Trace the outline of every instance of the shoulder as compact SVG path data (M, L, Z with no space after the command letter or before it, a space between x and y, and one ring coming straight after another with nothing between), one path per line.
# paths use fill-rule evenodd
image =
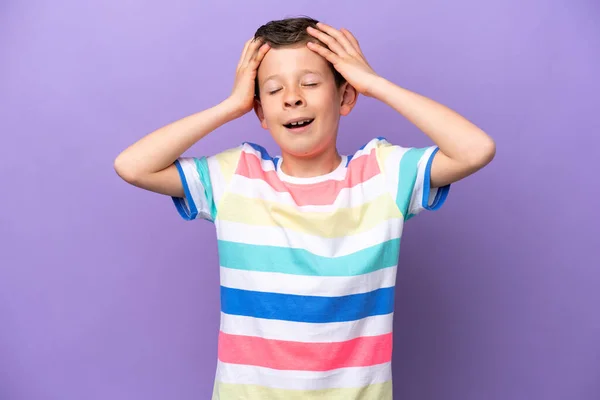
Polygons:
M266 148L258 144L250 142L244 142L239 146L240 152L240 164L250 164L254 165L259 164L262 170L276 170L281 157L271 155Z
M264 147L255 143L248 142L244 142L237 146L229 148L213 155L207 158L209 166L216 167L224 171L228 171L230 175L233 173L242 165L250 163L255 164L256 162L263 163L265 162L275 164L279 157L272 157Z
M367 142L363 145L355 152L350 157L354 159L364 156L378 157L380 154L391 151L399 146L394 145L388 141L385 137L375 137Z
M377 159L378 163L385 165L389 163L396 163L400 161L407 161L411 159L421 160L430 156L438 148L435 146L419 147L410 147L392 143L383 137L377 137L372 139L364 145L352 155L352 158L356 158L361 156L368 155Z
M385 164L385 161L392 152L396 151L401 147L391 144L385 137L375 137L367 142L352 154L348 156L350 165L355 164L361 164L369 162L382 165Z
M364 144L354 153L354 157L365 154L372 153L374 150L386 147L391 146L385 137L375 137Z

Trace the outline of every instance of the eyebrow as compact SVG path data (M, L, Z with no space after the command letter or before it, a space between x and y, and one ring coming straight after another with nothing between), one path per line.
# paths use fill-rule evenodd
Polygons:
M311 73L319 75L323 75L319 72L314 70L304 69L300 71L300 72L304 74ZM274 74L269 76L264 79L263 84L272 79L279 77L279 74Z

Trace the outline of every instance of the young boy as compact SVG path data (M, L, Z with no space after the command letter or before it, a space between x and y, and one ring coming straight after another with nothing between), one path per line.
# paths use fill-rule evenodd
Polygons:
M238 65L234 88L229 98L211 108L160 128L129 147L115 159L115 170L125 181L142 188L171 196L181 216L187 220L206 219L215 223L218 240L221 287L221 320L218 349L218 359L213 399L303 399L326 399L347 400L392 398L391 370L394 291L400 240L404 222L422 211L440 208L448 193L450 184L471 175L491 161L495 153L494 141L466 119L438 103L400 87L377 75L367 62L355 37L345 29L338 30L305 17L270 22L258 29L253 40L247 41ZM425 148L405 148L375 137L352 155L340 155L336 148L339 118L351 112L359 94L372 97L389 105L427 134L436 145ZM185 158L180 156L196 142L225 123L253 110L281 149L281 156L273 157L263 148L250 142L209 157Z

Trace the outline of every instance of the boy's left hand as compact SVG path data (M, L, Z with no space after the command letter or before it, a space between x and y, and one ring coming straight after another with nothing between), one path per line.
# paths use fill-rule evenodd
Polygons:
M308 28L308 33L321 41L329 47L327 48L312 42L307 43L307 47L327 59L346 80L350 84L360 93L370 97L370 90L375 81L378 76L368 63L365 58L355 37L347 30L343 28L339 30L319 22L316 26L320 29Z

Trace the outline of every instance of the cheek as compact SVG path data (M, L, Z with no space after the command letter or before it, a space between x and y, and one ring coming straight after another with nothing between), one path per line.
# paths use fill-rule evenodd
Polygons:
M265 120L269 123L277 118L277 113L275 108L273 102L268 99L263 99L262 103L262 107L263 113Z
M323 87L321 91L317 95L318 97L314 100L319 102L321 107L332 107L339 106L339 101L336 90L332 87Z
M318 102L313 104L316 104L318 110L322 110L321 114L324 120L329 121L335 121L339 115L340 105L339 100L330 94L325 94L319 97Z

